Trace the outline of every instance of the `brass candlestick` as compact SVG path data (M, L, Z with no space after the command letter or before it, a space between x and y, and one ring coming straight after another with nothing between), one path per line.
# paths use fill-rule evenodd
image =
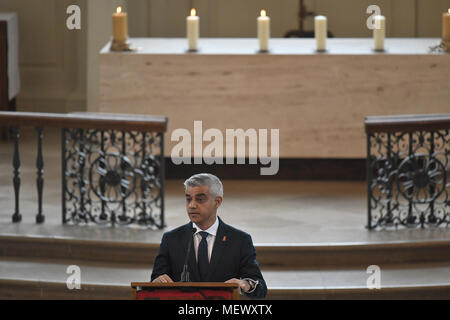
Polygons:
M429 52L432 53L441 53L446 52L450 53L450 37L446 37L448 38L443 38L437 45L429 47Z
M442 41L443 48L445 52L449 52L450 54L450 37L445 37L447 38L443 38Z
M113 39L111 43L110 50L111 51L135 51L136 49L132 47L126 41L121 41Z

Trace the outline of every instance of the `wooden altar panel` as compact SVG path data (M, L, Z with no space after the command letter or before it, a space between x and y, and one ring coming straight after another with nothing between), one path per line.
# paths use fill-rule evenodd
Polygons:
M387 52L379 54L371 51L374 42L370 39L328 39L329 52L325 54L314 54L314 39L270 39L273 50L270 54L259 54L255 53L256 39L201 39L199 54L185 54L186 39L130 39L132 44L142 49L137 52L129 53L109 53L106 46L100 56L100 112L109 112L163 115L169 118L166 156L170 156L171 148L177 143L169 141L172 130L179 128L190 129L193 138L194 120L203 120L203 132L209 128L220 128L225 138L225 129L280 128L280 157L305 158L364 158L366 154L364 120L365 116L404 114L444 113L450 112L450 56L446 54L428 54L428 47L437 43L438 39L386 39Z

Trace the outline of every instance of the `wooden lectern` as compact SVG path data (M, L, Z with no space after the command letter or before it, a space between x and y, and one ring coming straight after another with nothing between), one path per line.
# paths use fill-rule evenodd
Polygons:
M239 299L238 284L233 283L211 282L186 282L164 283L136 282L131 283L133 301L134 300L235 300Z

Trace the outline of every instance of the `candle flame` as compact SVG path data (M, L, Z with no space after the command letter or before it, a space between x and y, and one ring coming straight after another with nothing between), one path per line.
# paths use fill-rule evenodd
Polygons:
M266 9L265 11L264 9L260 11L260 16L265 17L266 15Z
M120 6L118 6L116 10L116 13L121 13L122 11L122 7Z
M191 17L192 16L196 16L196 9L194 8L192 8L190 12Z

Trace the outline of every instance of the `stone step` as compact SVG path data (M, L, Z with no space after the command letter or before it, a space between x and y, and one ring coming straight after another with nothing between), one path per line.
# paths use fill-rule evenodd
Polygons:
M366 283L369 276L365 269L335 269L291 270L262 270L269 289L267 299L450 299L450 263L440 264L421 264L379 266L381 270L380 289L368 289ZM57 263L43 260L31 262L23 260L11 259L0 261L0 299L131 299L130 282L145 282L149 280L151 269L122 264L120 265L87 264L80 261L61 261ZM68 277L67 268L72 264L79 266L81 278L81 289L68 290L66 283Z
M401 241L378 243L342 243L316 244L304 243L282 244L255 244L258 261L262 268L278 270L295 269L349 267L366 267L371 265L450 262L450 240L428 241ZM128 242L92 240L43 236L30 236L0 235L0 257L10 257L32 259L68 259L91 262L123 263L151 267L158 250L159 243Z

